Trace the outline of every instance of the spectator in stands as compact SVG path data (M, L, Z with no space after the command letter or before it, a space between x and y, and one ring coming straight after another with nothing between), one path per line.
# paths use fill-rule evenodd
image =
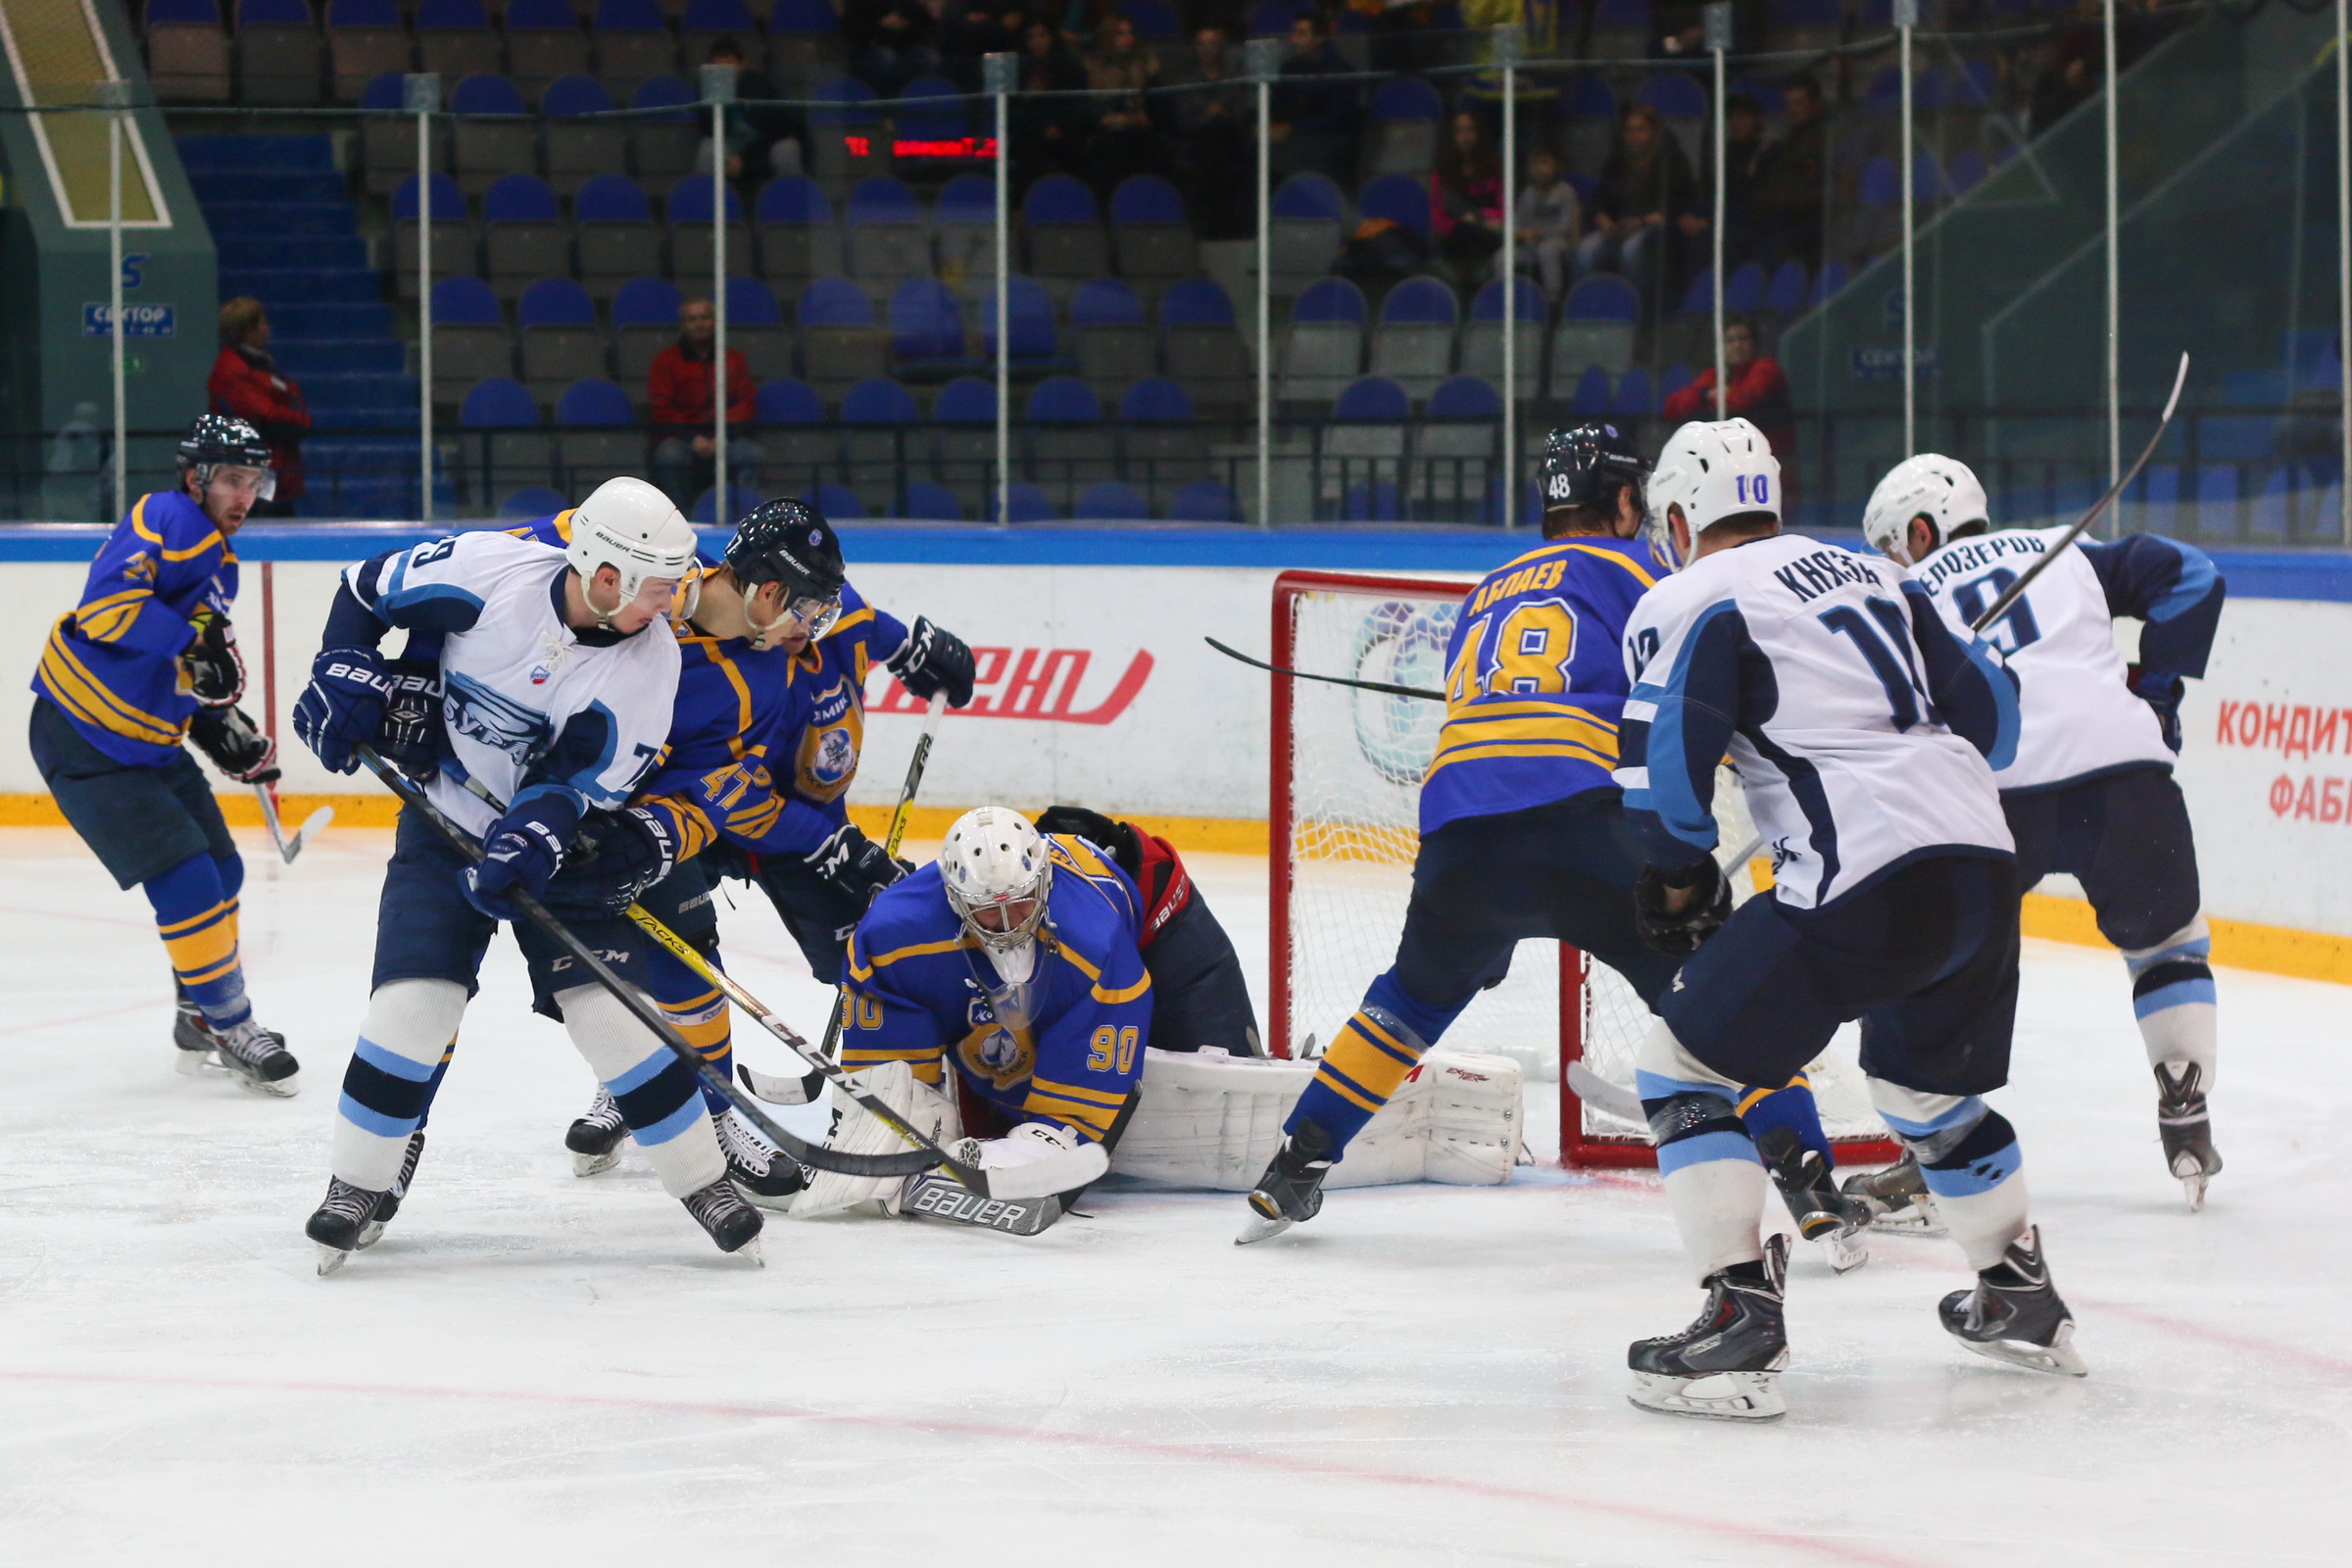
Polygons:
M1016 99L1010 108L1014 176L1022 188L1048 172L1083 172L1088 107L1083 99ZM1063 45L1054 28L1043 20L1029 21L1019 58L1018 90L1024 94L1083 90L1089 85L1085 70Z
M1438 254L1450 268L1458 284L1471 285L1484 274L1489 261L1502 245L1502 172L1500 161L1478 116L1466 111L1453 115L1432 177L1432 220Z
M803 173L808 131L805 118L797 110L759 103L780 96L765 70L746 64L743 46L732 35L724 35L711 42L706 63L735 68L737 104L725 111L728 178L741 182L747 206L769 176ZM698 170L709 171L708 116L699 117L705 141L698 154Z
M1219 27L1203 27L1196 33L1190 80L1205 84L1167 97L1178 146L1178 168L1198 235L1206 241L1250 238L1254 232L1254 204L1232 199L1234 192L1253 187L1255 165L1253 132L1254 93L1246 78L1237 77L1227 33Z
M923 0L850 0L840 28L853 50L852 71L881 97L894 97L915 76L938 72L942 63L934 45L937 22Z
M207 382L211 412L246 419L270 444L275 481L274 500L256 500L249 516L291 516L304 486L299 444L313 423L299 384L279 371L268 348L271 331L264 308L256 298L240 296L221 305L218 318L220 348Z
M1761 108L1752 94L1733 91L1727 98L1725 132L1724 249L1727 270L1760 257L1756 194L1769 153Z
M2029 112L2030 134L2040 135L2100 89L2104 74L2104 46L2101 26L2086 23L2071 28L2056 39L2041 70L2034 77ZM2082 8L2089 18L2099 17L2097 5ZM2119 15L2130 8L2118 5Z
M1701 215L1699 190L1690 163L1654 109L1638 101L1624 110L1618 145L1604 165L1592 207L1592 225L1576 252L1578 273L1612 271L1626 276L1642 294L1646 314L1654 318L1681 280L1684 245L1706 232L1707 219Z
M1776 361L1760 353L1755 327L1746 318L1735 314L1727 318L1724 337L1724 361L1727 372L1724 417L1742 416L1754 423L1769 442L1782 467L1782 514L1790 516L1796 490L1795 416L1788 381ZM1669 429L1690 419L1717 419L1714 367L1708 364L1690 384L1669 396L1660 413Z
M679 339L656 355L648 376L649 416L657 435L653 456L656 482L682 511L690 509L698 492L715 482L714 378L715 310L710 298L694 298L681 305ZM730 348L726 362L729 468L736 485L752 485L763 454L749 432L757 408L755 381L743 353Z
M943 63L944 73L965 91L978 92L982 82L980 62L988 53L1015 51L1019 44L1018 30L1023 18L1017 0L932 0L938 7L935 45Z
M1429 52L1433 41L1428 35L1440 27L1434 0L1348 0L1348 8L1357 12L1371 31L1369 60L1372 71L1412 74L1432 63ZM1508 6L1510 22L1521 21L1522 7L1514 1ZM1493 24L1471 23L1473 26Z
M1564 290L1570 259L1582 230L1583 219L1580 199L1574 187L1564 179L1558 153L1550 146L1538 144L1528 157L1528 182L1516 201L1521 267L1538 273L1546 303L1557 303Z
M1140 47L1134 24L1124 16L1113 16L1096 29L1097 48L1085 63L1090 86L1099 92L1117 92L1121 96L1094 100L1095 117L1088 158L1093 182L1105 200L1118 181L1134 173L1160 171L1164 164L1161 139L1146 90L1157 84L1158 61L1154 54Z
M1772 263L1795 259L1816 270L1822 259L1826 172L1830 150L1821 90L1811 77L1798 77L1785 91L1786 133L1763 151L1750 203L1762 259Z
M1349 68L1327 41L1323 17L1304 13L1294 20L1289 34L1290 52L1271 96L1269 138L1272 142L1276 178L1310 170L1329 175L1347 189L1353 187L1360 138L1360 103L1355 83L1328 78L1347 75Z

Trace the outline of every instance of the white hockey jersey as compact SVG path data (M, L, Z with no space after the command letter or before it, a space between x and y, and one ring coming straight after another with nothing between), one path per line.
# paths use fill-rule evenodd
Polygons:
M582 808L617 808L658 763L667 739L680 664L679 650L666 620L616 640L591 632L584 642L563 619L564 551L544 544L487 531L452 535L346 568L345 584L366 608L390 624L442 635L443 714L451 755L427 788L428 799L478 837L497 819L497 810L464 786L468 777L506 804L548 789L572 792Z
M1780 535L1711 554L1660 584L1636 605L1624 637L1632 694L1625 710L1618 778L1629 813L1651 842L1653 859L1670 864L1715 849L1716 825L1710 811L1716 766L1728 753L1774 863L1777 898L1795 907L1818 907L1898 862L1936 852L2005 856L2014 849L1985 756L2004 761L2018 725L2013 685L1984 643L1954 639L1893 565L1802 537Z
M2022 724L2016 755L1996 775L2002 791L2051 787L2127 766L2174 763L2153 711L2126 685L2126 664L2115 646L2109 592L2089 555L2071 548L2038 576L2027 593L1984 633L2019 676ZM1910 572L1956 634L1966 636L1972 623L2067 530L2014 529L1957 540L1925 558Z

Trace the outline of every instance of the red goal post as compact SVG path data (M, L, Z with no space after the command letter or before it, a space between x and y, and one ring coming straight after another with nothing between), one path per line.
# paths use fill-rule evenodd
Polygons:
M1272 678L1269 816L1269 1047L1276 1056L1291 1057L1311 1029L1335 1030L1394 955L1417 843L1417 794L1445 709L1438 703L1277 676ZM1272 663L1305 672L1443 689L1445 646L1471 579L1298 570L1279 574L1272 593ZM1620 979L1577 949L1560 944L1556 973L1512 977L1510 1000L1499 1006L1481 997L1463 1016L1474 1035L1508 1034L1524 1065L1556 1046L1562 1164L1583 1167L1651 1167L1655 1156L1643 1130L1589 1108L1568 1083L1568 1064L1592 1057L1602 1076L1624 1081L1649 1015ZM1892 1161L1897 1149L1879 1134L1838 1138L1840 1155L1857 1164ZM1486 1050L1483 1038L1460 1043Z

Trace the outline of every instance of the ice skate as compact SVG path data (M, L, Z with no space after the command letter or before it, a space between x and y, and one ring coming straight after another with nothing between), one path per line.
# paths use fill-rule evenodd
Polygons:
M184 1075L198 1076L216 1071L226 1072L245 1088L272 1098L292 1098L298 1091L299 1061L285 1050L283 1036L263 1028L250 1017L226 1031L215 1030L193 1002L183 997L176 1001L173 1041L176 1051L175 1070Z
M370 1217L360 1227L355 1250L366 1250L379 1240L386 1226L396 1215L416 1173L425 1139L424 1131L419 1129L412 1133L405 1152L401 1170L392 1187L380 1197Z
M2010 1245L2000 1264L1981 1272L1975 1290L1951 1293L1938 1306L1943 1326L1967 1348L1983 1355L2031 1370L2077 1377L2086 1376L2087 1366L2070 1345L2074 1322L2052 1282L2040 1249L2037 1226Z
M2166 1063L2153 1067L2159 1084L2158 1124L2163 1151L2172 1174L2182 1182L2191 1211L2201 1210L2209 1178L2223 1170L2223 1160L2212 1144L2207 1097L2202 1087L2202 1065L2193 1062L2180 1065L2177 1078Z
M566 1148L572 1152L575 1176L586 1177L601 1174L613 1168L619 1162L619 1149L627 1130L615 1101L610 1092L600 1087L590 1108L570 1125L564 1139Z
M214 1036L200 1009L191 999L182 994L176 998L173 1039L176 1054L175 1071L183 1075L196 1076L220 1069L214 1055Z
M1323 1156L1329 1144L1321 1128L1309 1121L1286 1141L1248 1199L1251 1212L1235 1245L1249 1245L1268 1239L1318 1214L1322 1200L1321 1185L1334 1162Z
M1856 1173L1841 1183L1842 1195L1860 1200L1870 1207L1870 1228L1883 1232L1934 1237L1945 1232L1915 1155L1907 1148L1897 1162L1879 1171Z
M306 1224L306 1233L318 1249L318 1273L322 1277L337 1271L363 1244L361 1239L367 1224L388 1194L360 1189L338 1178L330 1178L329 1194Z
M1629 1349L1628 1363L1635 1375L1629 1400L1643 1409L1696 1418L1760 1422L1780 1419L1787 1411L1777 1384L1788 1359L1783 1301L1789 1239L1778 1233L1766 1240L1759 1278L1725 1270L1707 1277L1708 1299L1698 1318L1680 1334L1637 1342Z
M1803 1146L1795 1132L1783 1126L1767 1134L1757 1148L1803 1239L1821 1244L1835 1272L1841 1274L1867 1263L1870 1254L1862 1238L1872 1219L1871 1207L1863 1199L1838 1190L1829 1164L1819 1152Z
M681 1200L682 1203L723 1253L741 1253L756 1262L761 1262L758 1240L764 1223L758 1209L746 1202L729 1178L722 1178Z
M751 1202L775 1209L789 1209L791 1198L807 1185L800 1166L766 1142L760 1134L731 1109L712 1116L714 1133L727 1163L729 1177Z

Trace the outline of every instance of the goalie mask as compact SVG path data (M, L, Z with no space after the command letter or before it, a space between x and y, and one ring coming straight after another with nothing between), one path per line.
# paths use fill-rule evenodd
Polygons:
M1648 535L1662 557L1678 571L1690 564L1673 539L1669 511L1680 509L1689 531L1693 553L1704 530L1730 519L1764 514L1780 520L1780 466L1762 432L1744 417L1715 421L1693 421L1684 424L1668 439L1647 483Z
M965 813L951 826L938 858L946 897L965 928L993 957L1031 956L1026 953L1045 922L1053 869L1043 838L1026 818L1004 807L982 807Z
M586 585L602 566L612 565L619 575L618 602L609 610L588 599L589 607L605 625L622 609L644 597L659 595L662 602L661 612L682 618L692 614L697 543L696 533L665 495L646 480L621 475L600 485L573 513L566 559ZM679 589L689 587L681 606Z
M1906 566L1918 564L1909 552L1909 526L1914 517L1926 519L1935 537L1926 554L1941 547L1972 524L1980 528L1988 526L1988 500L1981 482L1965 463L1937 454L1919 454L1892 467L1874 489L1865 512L1862 530L1871 546Z

